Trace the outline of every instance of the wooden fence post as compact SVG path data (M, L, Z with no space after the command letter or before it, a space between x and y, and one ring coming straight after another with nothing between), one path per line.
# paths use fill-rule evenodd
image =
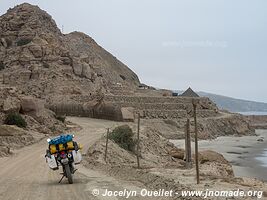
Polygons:
M199 173L199 165L198 150L198 134L197 121L196 110L198 102L198 99L193 99L193 101L192 101L194 113L193 112L194 116L194 120L195 132L195 156L196 172L197 184L201 183L200 182Z
M140 167L140 158L139 160L140 152L140 113L138 113L138 120L137 135L137 150L136 154L137 158L137 166L139 170Z
M105 162L107 162L107 155L108 147L109 133L109 127L107 130L106 141L105 154Z
M186 123L185 130L185 154L186 164L186 168L191 168L192 166L191 150L191 142L190 127L190 119L188 118Z

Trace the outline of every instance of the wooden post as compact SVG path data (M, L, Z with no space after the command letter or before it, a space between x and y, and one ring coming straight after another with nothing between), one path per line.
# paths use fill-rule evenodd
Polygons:
M188 118L186 123L185 132L185 154L186 164L186 168L191 168L192 166L191 151L191 143L190 128L190 119Z
M109 133L109 128L107 129L106 142L105 155L105 162L107 162L107 153L108 147Z
M184 130L185 134L185 154L184 158L186 161L187 163L187 147L188 149L187 144L187 139L188 141L187 134L187 122L186 122Z
M138 120L137 135L137 150L136 154L137 158L137 167L140 168L140 158L139 160L140 152L140 113L138 113Z
M196 172L197 184L201 183L200 182L199 173L199 166L198 151L198 133L197 124L196 109L198 102L198 100L197 99L193 99L192 103L193 105L194 114L194 118L195 134L195 156Z
M190 119L187 119L188 123L187 130L188 137L187 135L188 141L188 146L187 144L188 148L188 162L190 163L190 167L192 167L192 161L191 146L191 140L190 125Z

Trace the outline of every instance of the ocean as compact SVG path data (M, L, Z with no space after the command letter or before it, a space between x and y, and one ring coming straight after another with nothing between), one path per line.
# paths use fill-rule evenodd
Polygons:
M267 115L267 112L260 112L254 111L251 111L247 112L238 112L239 114L246 115Z
M261 165L262 166L266 168L267 168L267 149L266 149L259 155L257 155L259 156L255 158L259 161L260 161Z
M261 166L267 168L267 146L256 158L256 160L260 161ZM258 112L253 111L249 112L239 112L240 114L247 115L266 115L267 117L267 112ZM266 129L266 133L267 135L267 131Z
M262 167L266 167L267 169L267 146L256 158L256 160L260 161ZM267 112L258 112L253 111L249 112L239 112L240 114L247 115L266 115L267 117ZM267 135L267 131L266 129L266 133Z

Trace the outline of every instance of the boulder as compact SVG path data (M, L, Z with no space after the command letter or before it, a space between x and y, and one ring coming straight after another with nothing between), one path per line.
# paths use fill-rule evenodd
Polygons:
M181 149L175 148L169 151L169 155L174 158L181 159L183 160L185 155L185 153L184 149Z
M10 148L6 146L0 146L0 157L5 156L6 156L12 153L10 150Z
M223 157L224 156L216 152L210 150L206 150L204 151L199 152L199 162L202 164L208 162L215 162L223 164L229 164L229 162Z
M132 107L122 107L121 109L122 117L123 121L127 121L134 122L135 117L134 116L134 108Z
M23 64L27 64L32 60L34 60L34 56L33 55L30 51L25 48L24 48L20 55L19 56L18 61Z
M30 46L29 45L29 49L31 53L32 53L35 58L41 58L43 54L41 46L34 44Z
M23 130L23 129L13 125L0 125L0 137L3 136L19 136L28 134Z
M6 73L4 73L3 76L3 84L10 84L10 74Z
M8 46L6 41L5 38L1 38L1 42L6 49Z
M33 115L37 115L37 113L44 109L44 103L40 100L36 99L32 97L23 97L21 100L21 112L25 114Z
M82 75L81 73L82 77L84 77L90 79L92 78L92 71L90 67L87 63L83 63L82 66Z
M3 106L3 110L5 113L18 112L20 111L20 102L18 98L12 97L8 97L8 98L4 100Z
M73 69L74 73L78 76L83 77L90 79L92 78L92 71L89 64L88 64L77 59L74 59L73 62Z
M82 75L83 67L80 62L79 59L75 58L73 58L73 71L75 75L80 76Z
M48 45L48 42L47 41L43 39L38 36L37 36L35 37L34 37L32 42L36 44L38 44L42 46Z
M20 80L24 82L29 81L31 77L32 72L29 70L24 70L26 71L22 71L20 75Z
M36 69L32 71L31 74L30 79L39 79L40 75L40 70Z
M3 83L6 84L12 85L14 86L20 82L28 82L30 80L32 73L31 71L26 69L21 69L23 70L15 70L12 72L7 73L3 74Z

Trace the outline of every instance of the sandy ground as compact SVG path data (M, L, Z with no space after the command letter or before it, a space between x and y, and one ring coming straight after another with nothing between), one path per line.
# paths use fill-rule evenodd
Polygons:
M261 180L267 181L267 168L262 166L262 163L257 159L267 147L267 130L256 130L257 136L230 137L218 137L217 139L213 140L199 141L199 150L213 150L222 154L223 154L226 159L232 164L235 176L238 177L242 177L257 178ZM171 140L175 145L179 147L184 148L184 140ZM256 141L261 138L264 138L264 142ZM194 142L192 142L192 150L194 153Z
M106 198L101 196L96 197L91 194L93 189L99 189L101 194L106 189L113 191L124 189L138 191L145 188L143 184L135 180L122 180L113 176L108 175L101 170L87 168L82 165L77 166L78 170L74 176L74 184L69 185L65 178L61 184L57 184L61 177L60 170L56 171L50 170L45 162L44 154L47 147L46 139L40 142L16 151L15 154L9 157L0 158L1 167L0 170L0 199L11 200L27 200L38 199L42 200L51 199L51 200L58 199L58 200L89 199L126 199L123 197L110 197ZM260 137L244 137L240 138L225 137L212 141L200 141L200 149L213 149L222 152L231 163L238 162L236 173L238 175L248 174L247 170L253 167L246 166L245 170L241 170L246 161L253 164L252 160L237 157L241 155L253 155L253 151L256 155L263 147L266 143L258 144L257 139ZM106 133L106 128L113 128L121 123L103 120L99 120L86 118L78 118L67 118L71 121L80 125L83 129L75 134L75 140L84 145L84 152ZM193 177L186 177L179 175L179 181L186 182L194 182ZM147 198L141 197L132 197L131 199L140 199L144 200ZM183 141L178 141L179 145L183 145ZM263 136L267 136L266 132L262 132ZM166 170L162 169L162 173L166 174ZM157 169L154 174L160 173ZM254 148L252 146L260 148Z
M120 181L99 171L87 169L81 165L77 166L78 170L74 176L74 185L69 185L65 178L61 184L57 184L61 177L60 170L56 171L50 170L45 162L44 154L47 147L47 141L43 140L40 142L16 151L14 155L0 159L1 166L0 171L0 199L11 200L44 200L48 199L53 200L73 200L77 199L81 200L98 199L103 199L100 197L96 198L90 194L93 189L100 189L100 192L107 188L111 190L121 190L125 188L135 190L139 190L143 186L135 182ZM106 132L106 128L115 126L117 122L84 118L67 118L71 121L78 124L84 128L77 133L75 139L84 145L84 151L98 139ZM113 197L111 198L104 198L107 199L118 199Z

